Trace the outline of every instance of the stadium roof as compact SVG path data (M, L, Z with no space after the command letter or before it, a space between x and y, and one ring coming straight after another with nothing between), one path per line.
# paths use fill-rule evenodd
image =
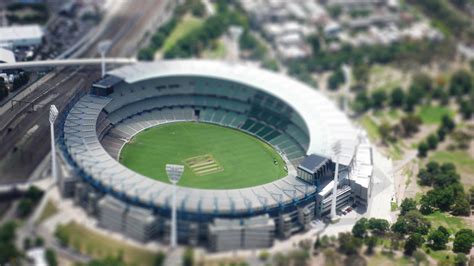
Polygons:
M304 170L314 174L315 173L326 163L329 159L325 157L319 156L315 154L311 154L304 159L299 166L299 168L301 168Z
M218 78L240 83L266 92L284 101L296 111L304 120L308 129L310 141L307 154L317 154L331 159L333 144L339 140L347 140L354 143L357 139L357 132L344 113L339 110L332 101L315 89L288 77L277 73L245 65L227 62L198 60L172 60L149 63L140 63L127 66L109 72L110 75L114 75L123 79L128 83L132 83L148 79L173 76L197 76Z

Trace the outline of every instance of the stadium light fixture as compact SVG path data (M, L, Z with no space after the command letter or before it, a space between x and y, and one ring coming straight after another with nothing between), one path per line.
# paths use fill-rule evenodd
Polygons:
M52 175L54 184L57 184L58 180L57 172L56 159L55 137L54 128L54 123L56 120L59 112L55 105L51 105L50 107L49 118L50 125L51 141L51 163Z
M333 159L336 163L334 177L334 183L332 197L330 217L334 222L337 218L336 210L337 194L338 177L339 167L339 158L341 150L341 143L342 142L338 141L333 145L332 149L333 151Z
M177 244L177 222L176 199L176 189L177 191L176 186L180 179L184 171L184 166L182 165L168 164L166 166L166 170L168 177L170 181L173 185L172 200L172 212L171 231L171 247L172 249L176 248Z
M101 57L101 69L102 77L106 76L105 75L106 70L105 59L105 55L110 48L110 47L112 43L110 40L106 40L99 42L98 47L97 47Z

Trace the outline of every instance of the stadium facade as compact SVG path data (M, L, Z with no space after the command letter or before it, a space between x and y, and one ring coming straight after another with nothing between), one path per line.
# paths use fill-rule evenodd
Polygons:
M339 157L339 181L337 185L337 209L354 204L367 206L372 184L372 152L369 143L351 124L345 115L328 99L319 92L299 82L272 72L232 63L195 60L174 60L152 63L139 63L112 71L103 79L95 83L88 94L80 96L69 104L59 121L57 142L64 162L59 186L64 196L71 197L91 215L96 216L100 226L143 242L154 240L170 241L171 185L148 178L127 168L118 162L120 150L133 136L147 128L178 121L191 121L216 124L241 130L272 145L287 163L288 173L284 178L259 186L237 189L215 190L179 187L177 196L178 216L178 241L184 244L203 245L214 251L270 247L275 238L285 239L295 233L308 230L313 219L324 217L329 213L334 183L335 160L331 149L337 141L341 148Z

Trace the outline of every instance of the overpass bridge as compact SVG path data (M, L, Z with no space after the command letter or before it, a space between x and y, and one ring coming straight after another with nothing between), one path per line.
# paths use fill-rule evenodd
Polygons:
M74 66L100 65L104 62L107 64L132 64L138 61L134 58L106 58L103 60L100 58L81 58L79 59L58 59L37 61L33 61L10 63L0 63L0 70L15 69L37 68L44 67L51 67Z

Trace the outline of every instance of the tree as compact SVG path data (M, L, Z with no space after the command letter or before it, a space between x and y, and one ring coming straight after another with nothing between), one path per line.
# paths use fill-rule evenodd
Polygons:
M191 248L187 248L184 253L183 256L183 266L190 266L194 265L194 250Z
M416 202L414 199L410 198L405 198L402 202L400 206L400 215L404 215L410 211L415 210L416 210Z
M471 74L465 70L459 70L453 74L450 84L449 89L450 94L454 96L461 96L461 95L469 93L474 84L473 83Z
M258 256L259 260L263 262L267 261L270 255L267 251L264 251L260 252Z
M404 104L405 98L405 94L403 90L399 87L397 87L391 92L390 99L390 105L393 107L400 107Z
M418 145L418 157L422 157L422 158L427 156L427 155L429 148L428 144L425 142L423 142Z
M165 253L164 253L160 251L161 252L158 252L154 259L153 265L156 266L160 266L164 265L164 264L166 257Z
M447 131L443 128L441 127L437 130L437 134L439 141L444 141Z
M23 243L23 249L26 250L30 249L31 247L31 239L29 237L25 237L27 238L24 238Z
M421 123L421 119L417 116L411 114L406 116L401 119L400 124L402 128L403 134L405 137L409 137L414 134L418 132L420 123Z
M454 261L454 265L457 266L463 266L467 265L468 259L465 254L461 253L458 253L455 257Z
M404 249L404 253L407 255L411 256L416 249L421 246L424 242L424 240L421 234L417 233L413 233L415 234L410 235L406 241L405 244Z
M333 72L329 78L328 83L328 85L331 90L335 90L339 88L341 84L343 84L345 81L345 77L344 73L341 68L338 68L337 70Z
M355 223L352 229L352 234L356 237L360 238L364 238L366 236L367 232L367 225L368 227L367 221L369 221L365 218L361 218Z
M30 186L32 187L29 187L25 195L26 197L30 199L34 202L36 202L40 200L43 195L44 192L42 190L35 186Z
M372 230L374 234L381 235L385 234L389 229L389 223L387 220L378 218L370 218L368 221L368 229Z
M342 11L342 7L339 5L332 5L328 7L328 11L331 17L336 18L337 18L341 15Z
M430 247L435 250L442 250L446 248L446 244L448 243L448 236L446 236L446 234L438 230L433 230L428 236L428 241L430 241Z
M279 66L277 61L275 59L271 59L267 58L262 62L262 67L266 69L272 70L273 71L277 71L279 70Z
M355 79L360 86L367 86L365 85L369 82L370 74L370 66L367 64L362 64L357 64L353 67L352 72L353 75Z
M449 132L450 132L454 129L456 125L453 119L448 115L443 115L441 123L442 121L441 127L445 129Z
M56 254L52 249L48 248L47 250L46 248L45 258L48 264L48 266L56 266L58 265L57 262Z
M319 36L315 34L308 36L308 43L311 45L312 51L315 54L319 52L321 47L320 40L319 41Z
M381 90L376 90L378 91L374 91L371 96L372 104L373 108L378 109L380 109L384 107L385 102L387 98L385 91Z
M367 254L371 255L373 254L373 250L374 248L377 244L377 238L373 236L369 237L368 237L366 241L367 247Z
M424 73L419 73L415 75L412 80L411 87L416 87L416 88L424 93L428 93L431 92L433 87L432 84L433 83L431 77Z
M352 255L357 254L360 247L362 243L360 239L355 237L350 233L339 233L338 239L339 243L339 250L343 253L347 255Z
M394 233L398 233L400 235L404 235L409 234L418 233L422 235L426 235L428 233L431 226L430 222L418 211L412 210L404 215L400 215L397 220L392 226L391 228Z
M273 257L273 262L275 266L285 266L289 265L289 258L283 254L281 253L276 253Z
M19 217L24 218L28 216L31 212L33 208L33 202L30 200L32 199L24 198L20 200L20 201L17 208L17 213Z
M35 246L38 247L42 247L44 244L44 240L43 238L38 236L37 238L36 236L35 242Z
M64 229L62 225L58 225L55 232L55 236L58 240L61 246L66 247L69 245L69 236L65 230Z
M455 234L455 238L453 244L453 251L458 253L462 253L469 254L470 251L474 240L474 233L472 230L468 229L462 229Z
M469 216L471 211L471 206L469 200L463 195L461 195L457 197L452 208L452 214L458 216Z
M432 134L430 134L427 139L427 141L426 141L429 148L429 149L434 150L437 148L438 142L438 137L436 135Z
M154 50L150 48L142 48L144 49L140 49L137 58L138 56L138 60L149 61L153 61L154 59Z
M371 106L371 102L365 91L360 91L362 92L357 93L355 100L353 110L360 113L369 110Z
M13 222L8 222L0 226L0 265L7 265L21 255L17 249L15 245L16 231L16 224Z
M473 113L474 113L474 108L472 104L467 100L461 100L460 104L460 112L463 116L463 118L467 120L471 118Z
M307 262L309 258L309 253L305 250L297 249L295 250L291 250L293 251L289 252L288 256L291 262L292 262L291 265L307 265Z
M391 142L394 140L392 133L393 130L392 127L389 123L384 121L378 128L379 135L381 136L381 139L384 144L388 144L386 143Z
M449 238L450 234L448 230L444 227L443 226L439 226L437 230L444 234L449 240Z

